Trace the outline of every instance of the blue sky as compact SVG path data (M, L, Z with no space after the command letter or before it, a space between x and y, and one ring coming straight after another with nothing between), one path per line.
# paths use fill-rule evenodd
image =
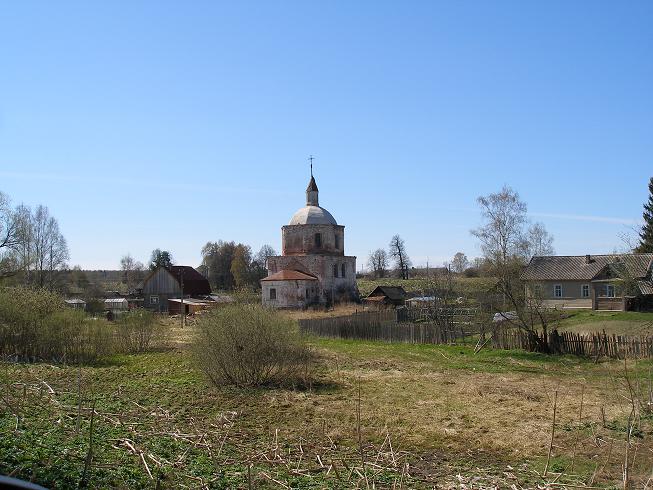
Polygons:
M120 256L128 252L145 262L153 248L169 249L178 263L199 264L201 245L210 240L234 240L250 244L255 251L265 242L280 250L280 228L303 203L308 177L307 156L313 153L321 203L346 227L345 250L364 264L370 251L387 245L393 233L401 234L415 263L438 264L460 250L472 257L480 253L470 231L480 220L475 198L511 184L526 201L533 220L542 221L555 238L555 250L561 254L602 253L622 246L620 235L639 222L653 168L653 2L507 2L163 2L20 2L3 2L0 8L0 189L19 203L48 205L68 240L72 263L87 268L118 268Z

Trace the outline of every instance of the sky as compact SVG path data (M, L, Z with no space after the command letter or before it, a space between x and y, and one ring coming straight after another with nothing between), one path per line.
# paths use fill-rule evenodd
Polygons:
M402 235L413 263L439 265L460 250L473 258L481 253L469 231L482 223L476 198L511 185L528 205L529 219L545 223L558 254L609 253L624 246L621 236L639 225L653 166L653 2L562 1L254 2L183 1L45 2L0 2L0 188L15 204L46 205L57 220L70 248L70 264L89 269L118 269L121 256L128 253L146 263L153 248L169 249L178 264L199 265L204 243L221 239L249 244L255 252L265 243L281 249L281 228L305 202L309 155L315 155L314 172L320 191L320 202L345 228L345 253L357 256L360 270L372 249L386 248L393 234Z

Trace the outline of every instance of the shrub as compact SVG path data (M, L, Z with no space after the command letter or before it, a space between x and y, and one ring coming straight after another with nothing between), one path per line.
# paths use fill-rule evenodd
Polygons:
M112 332L105 322L88 319L84 313L66 308L62 297L46 290L19 287L0 289L0 354L14 360L31 362L44 360L65 363L89 362L112 352Z
M151 347L156 346L160 347L164 344L167 337L167 329L156 321L153 313L143 309L133 310L121 316L116 323L116 340L118 349L122 352L145 352Z
M198 321L198 332L194 344L194 352L200 367L214 384L256 385L273 384L294 384L298 382L306 382L313 354L300 332L296 323L274 310L257 305L230 304L211 311L201 317Z

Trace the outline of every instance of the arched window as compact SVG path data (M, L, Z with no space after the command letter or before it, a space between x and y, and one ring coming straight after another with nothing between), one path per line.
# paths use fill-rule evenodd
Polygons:
M314 241L315 245L316 248L320 248L322 244L321 235L321 233L316 233L314 237Z
M336 234L335 237L335 248L336 250L340 249L340 239L339 235Z
M341 277L343 277L343 279L346 275L346 264L343 263L341 266Z
M338 276L338 266L339 265L335 264L333 266L333 276L337 278Z

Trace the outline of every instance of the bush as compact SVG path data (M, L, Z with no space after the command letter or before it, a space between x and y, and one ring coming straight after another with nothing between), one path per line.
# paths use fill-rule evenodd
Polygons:
M306 382L313 354L299 331L296 323L274 310L257 305L230 304L208 312L198 320L198 332L194 344L194 352L200 367L214 384L256 385L273 384L295 384L299 382Z
M116 323L116 340L118 349L122 352L127 352L131 353L147 351L152 346L156 346L160 347L164 344L167 337L167 329L156 321L152 312L142 309L137 310L133 310L121 316Z
M38 361L48 361L64 363L90 362L111 352L112 342L112 332L105 322L90 320L84 313L66 308L62 297L46 290L18 287L0 289L0 354L13 360L33 362Z

